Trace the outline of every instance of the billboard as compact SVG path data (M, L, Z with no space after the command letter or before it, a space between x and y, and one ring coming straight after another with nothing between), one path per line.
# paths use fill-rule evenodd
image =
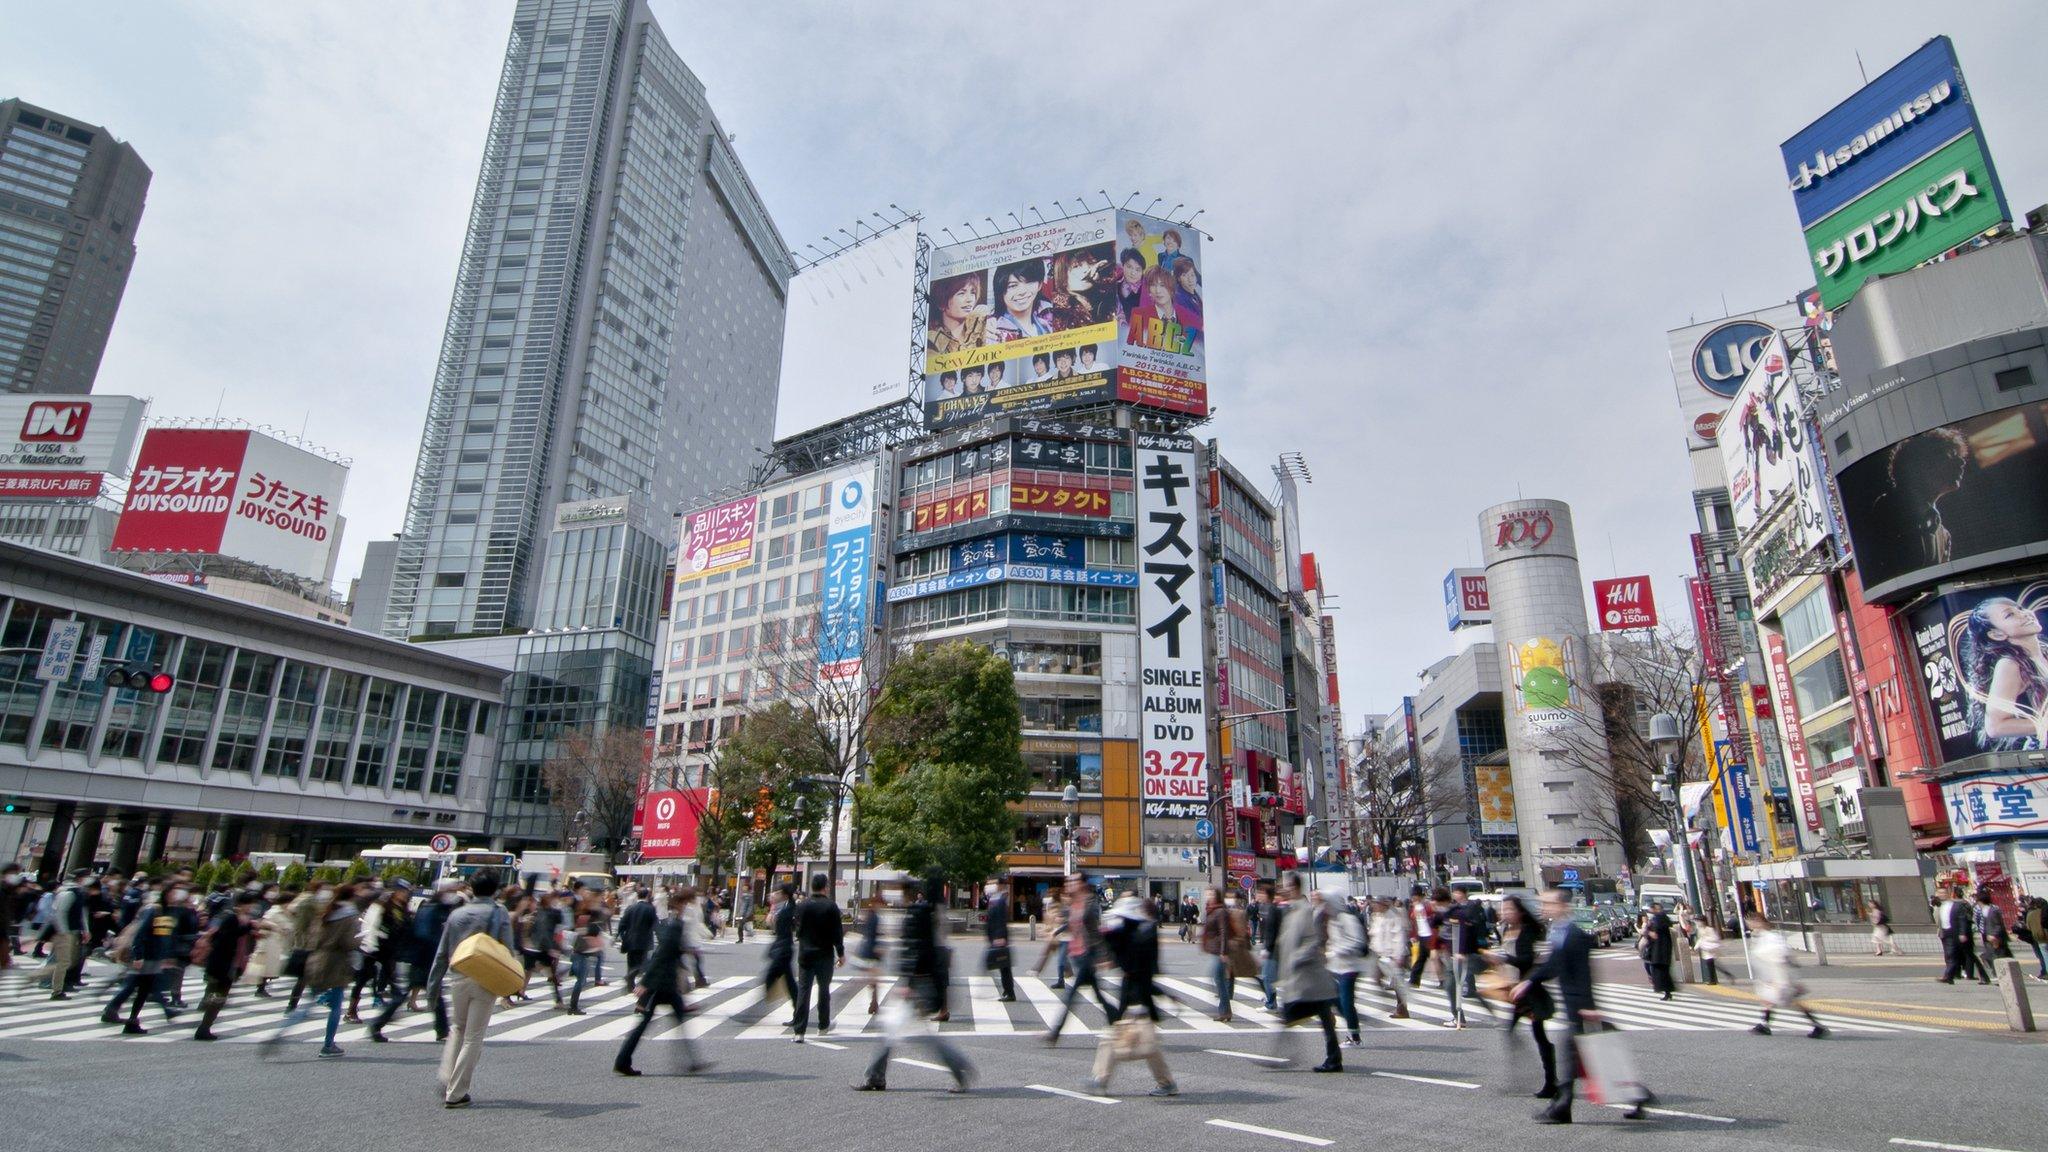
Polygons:
M990 416L1054 411L1116 399L1193 415L1206 415L1200 232L1132 212L1102 210L936 249L930 258L924 404L929 427L942 428Z
M745 566L752 562L759 496L751 495L690 512L685 518L676 570L678 585Z
M1796 304L1789 303L1681 328L1667 332L1669 363L1672 371L1688 450L1713 448L1718 427L1729 403L1761 356L1766 343L1777 331L1799 327L1802 319Z
M1775 702L1772 710L1779 720L1791 778L1791 790L1797 805L1800 821L1810 831L1819 831L1822 826L1821 814L1815 791L1812 768L1791 676L1787 651L1782 635L1765 631L1762 635L1767 651L1771 692Z
M1994 772L1943 783L1942 793L1952 835L1957 841L2048 835L2048 772L2034 770Z
M1871 276L1914 266L2011 217L1981 138L1981 126L1950 40L1936 37L1783 143L1781 151L1797 214L1816 267L1823 307L1832 309L1848 299Z
M710 804L710 789L652 791L643 797L641 806L640 851L644 859L692 858L696 855L699 820Z
M1918 433L1841 469L1837 480L1843 511L1864 587L1874 588L1911 577L1917 571L1976 557L1996 560L2000 551L2026 548L2048 538L2048 403L2033 403L2002 409Z
M0 396L0 470L0 499L89 499L99 494L103 474L126 475L140 433L147 402L137 398L116 396L60 397Z
M1571 721L1577 702L1578 662L1575 640L1570 636L1559 638L1537 636L1509 646L1510 672L1516 710L1533 730L1546 731L1558 729Z
M1141 674L1141 799L1199 802L1208 800L1208 729L1203 624L1201 617L1201 532L1198 527L1197 444L1187 437L1140 434L1136 437L1137 531L1144 557L1137 596Z
M874 562L873 557L874 469L832 480L823 577L818 659L821 679L831 680L853 679L860 674L870 620Z
M1934 731L1945 763L1988 752L2048 751L2048 663L2042 652L2042 630L2048 619L2048 579L1977 587L1929 599L1904 614L1914 640L1923 687L1936 722Z
M1443 583L1443 595L1447 626L1452 632L1462 626L1490 623L1492 619L1489 592L1484 568L1457 568L1447 573Z
M1483 835L1515 836L1519 834L1516 819L1511 766L1506 764L1494 765L1480 764L1473 767L1476 806L1478 811L1478 832Z
M338 506L347 480L348 468L260 433L237 429L155 429L146 432L110 549L117 552L209 554L231 557L311 580L325 580L339 528Z
M1650 577L1643 576L1597 580L1592 583L1599 630L1608 631L1656 628L1658 621Z

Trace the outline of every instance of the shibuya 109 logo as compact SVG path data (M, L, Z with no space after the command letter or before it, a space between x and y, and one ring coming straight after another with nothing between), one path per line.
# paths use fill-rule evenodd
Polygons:
M1531 509L1505 513L1497 522L1494 546L1498 551L1520 546L1532 550L1542 548L1554 534L1555 528L1550 511L1543 509Z

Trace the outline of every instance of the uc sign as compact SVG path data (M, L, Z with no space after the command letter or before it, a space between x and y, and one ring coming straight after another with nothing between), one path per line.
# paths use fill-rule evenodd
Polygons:
M1696 381L1701 387L1718 396L1733 398L1775 332L1770 326L1750 320L1737 320L1718 326L1701 338L1693 351L1692 366Z
M1550 513L1546 508L1512 512L1502 515L1497 524L1495 547L1498 551L1514 547L1525 547L1532 550L1541 548L1554 535L1555 527Z

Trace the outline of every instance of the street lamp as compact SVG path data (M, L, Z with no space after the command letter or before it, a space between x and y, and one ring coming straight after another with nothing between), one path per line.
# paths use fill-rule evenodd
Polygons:
M1063 834L1064 876L1069 877L1076 875L1076 850L1075 825L1079 799L1078 789L1074 784L1068 784L1062 793L1063 819Z
M1679 791L1678 750L1682 742L1677 721L1671 714L1659 712L1651 717L1649 723L1649 741L1663 764L1657 790L1666 803L1667 826L1671 837L1670 856L1674 873L1682 870L1684 889L1691 907L1703 915L1695 872L1691 865L1689 839L1686 831Z

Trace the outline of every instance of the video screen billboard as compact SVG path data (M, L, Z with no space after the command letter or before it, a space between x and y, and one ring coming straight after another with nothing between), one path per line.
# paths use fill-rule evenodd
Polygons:
M1203 337L1203 299L1198 232L1136 213L1105 210L936 249L930 261L925 402L927 425L942 428L987 416L1054 411L1116 399L1196 415L1207 413Z
M234 429L156 429L146 432L111 546L112 551L225 555L311 580L326 580L339 527L338 506L346 485L347 467L256 432Z
M2048 622L2048 581L2039 580L1978 587L1937 597L1916 606L1906 614L1944 763L1987 752L2048 750L2048 661L2041 646L2044 624Z
M1836 477L1844 514L1864 587L1875 589L1935 567L1973 558L2004 559L1994 554L2048 540L2048 404L2034 403L1998 410L1916 434L1847 466Z

